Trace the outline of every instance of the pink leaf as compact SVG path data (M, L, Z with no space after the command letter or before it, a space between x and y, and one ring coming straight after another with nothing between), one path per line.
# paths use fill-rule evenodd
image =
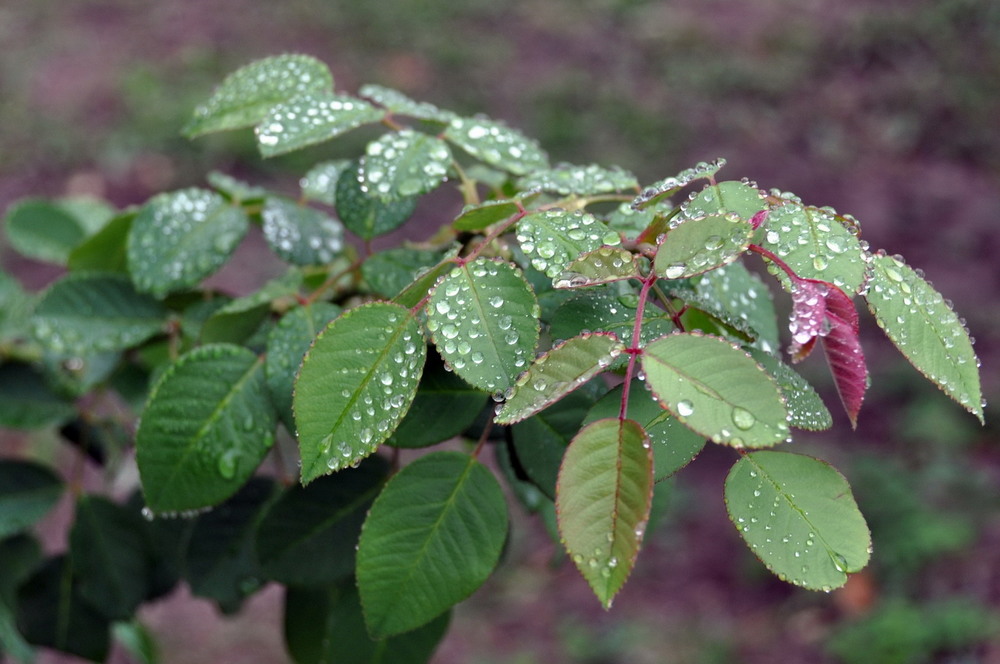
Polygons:
M753 229L755 230L760 227L767 218L770 210L766 209L758 212L751 218L750 223Z
M857 416L861 406L867 386L868 374L859 339L859 321L857 312L850 298L832 283L812 279L792 278L793 307L789 328L792 335L792 343L788 349L793 361L798 362L810 354L818 337L822 338L824 350L841 399L852 425L856 427Z

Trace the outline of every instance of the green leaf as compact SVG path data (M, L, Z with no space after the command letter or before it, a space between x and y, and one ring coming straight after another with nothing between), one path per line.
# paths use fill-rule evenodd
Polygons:
M535 416L513 425L512 429L513 449L519 464L533 484L549 498L555 501L557 477L565 450L578 431L585 416L597 399L592 390L583 389L572 393Z
M641 359L648 383L657 399L685 425L715 442L741 447L766 447L780 442L788 437L787 409L776 383L748 354L719 338L694 334L674 334L659 339L645 346Z
M35 645L48 647L92 661L105 661L110 646L109 622L90 606L79 593L79 588L73 581L72 566L67 556L61 555L50 559L18 590L18 618L19 628L27 641Z
M30 321L35 303L35 298L26 293L18 280L0 269L0 344L29 337L28 322Z
M295 385L293 408L302 462L301 477L303 485L320 476L352 465L374 452L392 433L407 411L414 397L426 357L426 346L418 324L409 310L391 303L377 302L360 306L345 313L319 333L303 361Z
M520 179L518 185L521 190L540 190L553 192L563 195L574 195L586 196L638 188L638 183L634 175L618 167L605 168L595 164L584 166L562 163L552 169L537 170Z
M253 473L273 443L276 420L264 379L263 360L244 348L219 344L199 347L184 355L167 370L153 388L136 433L137 460L147 506L156 513L189 510L215 505L233 494Z
M801 278L815 279L833 283L850 296L858 292L865 279L866 262L865 253L852 229L847 226L833 213L825 209L803 206L792 202L770 210L766 223L762 246L776 254ZM767 268L786 284L787 276L776 266L769 263Z
M340 222L320 211L288 200L269 196L262 212L264 237L273 251L284 260L295 265L317 265L330 263L343 249L343 227Z
M93 235L85 239L68 254L67 265L70 270L80 271L127 272L127 240L136 211L129 211L115 217Z
M243 599L260 588L263 576L255 550L256 532L263 517L276 494L276 486L272 480L254 476L234 495L216 508L199 516L192 530L183 565L187 581L194 595L214 599L225 613L232 613L239 609Z
M748 247L753 230L750 224L735 215L728 214L687 219L682 219L667 232L658 247L654 263L654 270L657 275L670 279L691 277L733 262Z
M393 249L388 249L374 253L365 260L361 267L361 273L368 285L376 292L386 297L394 297L398 295L431 267L441 262L448 255L439 251L415 249L402 247ZM448 263L447 270L452 267Z
M343 159L331 161L322 162L311 168L300 181L303 199L317 201L332 206L336 205L336 189L339 178L343 171L352 165L353 161Z
M12 247L22 255L39 260L61 265L65 265L70 252L87 237L87 230L71 212L56 202L38 199L29 199L18 202L8 210L6 218L6 235Z
M644 231L654 220L657 215L655 209L643 210L637 210L627 203L622 203L618 208L606 215L606 223L612 229L634 239Z
M707 438L688 429L654 400L641 382L633 382L629 392L626 416L641 425L651 442L654 460L654 481L659 482L669 477L692 461L703 450ZM601 419L618 417L621 405L623 388L619 386L609 392L591 407L581 424L586 425Z
M138 512L95 495L86 495L77 500L75 522L70 532L70 550L75 574L79 579L79 589L82 596L103 615L110 620L125 620L131 617L141 602L146 598L152 565L152 558L144 520Z
M462 212L454 221L452 225L456 230L465 231L481 230L493 224L511 217L519 212L520 208L516 202L507 199L487 201L477 205L468 205L463 208Z
M631 341L632 331L637 311L637 298L617 295L611 291L597 292L582 294L566 301L552 315L550 332L553 339L562 339L571 338L586 331L603 331L615 333L619 338ZM652 315L645 316L640 334L641 340L648 341L673 331L674 326L668 314L661 310L650 307L645 310Z
M832 416L814 388L792 368L772 355L753 348L751 355L774 379L786 402L790 419L789 425L795 428L814 431L829 429L833 424Z
M601 248L587 253L569 263L564 271L552 284L557 288L576 288L642 277L642 270L639 257L625 249L606 247Z
M597 333L575 337L559 344L537 358L527 371L518 378L510 395L496 415L495 420L497 424L511 424L525 419L556 402L608 367L614 359L624 351L625 347L616 336L606 333Z
M392 436L387 442L395 447L416 448L432 445L449 439L460 434L473 425L487 401L487 395L471 387L464 381L445 369L442 363L429 358L428 365L425 369L414 400L408 412Z
M696 277L690 281L696 292L703 299L702 303L712 303L712 313L718 312L727 315L727 319L734 317L748 326L757 336L752 345L770 353L777 352L780 347L777 319L771 291L757 275L752 273L740 262L734 262Z
M726 181L713 185L708 185L691 200L682 206L683 215L690 219L701 217L717 215L735 215L745 221L749 221L759 212L766 208L766 204L759 189L747 183L736 181Z
M77 413L74 404L54 392L41 374L30 365L18 363L7 363L0 365L0 426L13 429L39 429L54 424L59 424L72 418Z
M63 484L59 477L46 467L33 462L9 459L0 461L0 540L29 528L43 518L57 503L63 492Z
M642 209L675 193L692 182L701 179L711 179L726 164L726 160L721 157L712 162L700 162L693 167L685 170L674 176L663 179L644 189L632 202L632 207L636 209Z
M250 185L238 179L218 171L211 171L206 176L207 182L215 189L237 204L241 205L251 201L258 201L264 199L268 194L266 189Z
M361 126L381 121L385 116L385 112L360 99L345 95L338 95L331 92L318 91L304 94L272 107L256 127L258 146L263 157L271 157L329 140Z
M46 291L37 305L32 321L33 334L44 347L59 355L90 355L101 352L123 350L138 345L164 330L167 316L167 309L151 297L137 292L126 276L108 273L71 273L52 284Z
M203 323L200 330L200 341L205 344L227 342L239 344L248 340L258 329L272 309L275 301L294 302L302 283L302 272L296 268L291 268L285 274L267 282L260 289L249 295L231 300L216 310Z
M284 624L286 644L295 664L426 664L446 632L450 619L450 612L444 613L425 625L409 632L376 641L368 637L357 588L352 580L327 588L290 588L286 591Z
M426 193L434 189L445 180L452 163L452 156L447 144L441 139L408 129L386 134L367 145L365 155L361 160L358 176L362 189L384 201L403 199Z
M17 603L17 589L39 564L41 560L41 547L31 536L21 535L0 540L0 569L4 570L0 583L0 654L5 653L18 662L34 662L34 652L17 628L15 618L15 611Z
M949 304L928 282L899 258L887 256L880 252L872 260L873 269L865 299L878 324L893 343L914 367L949 396L983 421L983 410L979 371L979 361L974 352L968 332Z
M454 269L455 258L460 247L456 246L443 256L438 264L426 270L418 270L411 284L407 286L393 298L394 302L408 308L412 308L420 304L439 280Z
M474 386L494 393L506 390L531 361L539 338L538 305L533 293L520 271L508 263L480 258L452 269L449 274L438 282L427 305L427 327L441 355L457 374Z
M364 240L368 240L396 229L410 218L416 206L416 198L402 198L390 201L382 201L371 192L365 191L359 179L360 165L356 163L342 171L336 186L336 209L341 220L350 231Z
M528 138L519 132L493 120L482 118L466 118L456 117L451 119L448 127L444 133L444 137L476 158L488 164L518 175L524 175L535 170L548 168L548 157L535 140Z
M268 335L265 365L265 376L270 395L278 415L290 431L294 431L294 420L292 416L292 395L295 378L303 358L319 331L341 314L341 308L324 301L296 308L286 313Z
M129 271L137 288L161 298L172 292L194 286L221 267L246 233L248 226L247 218L241 209L230 204L220 195L204 189L191 188L157 195L145 205L133 221L129 236L127 250Z
M845 478L827 463L810 457L774 451L762 451L745 454L732 468L725 482L725 499L730 518L750 548L772 572L788 582L811 589L827 591L845 584L848 572L860 571L869 561L870 534Z
M183 133L190 138L212 132L252 126L264 118L271 107L300 95L333 91L333 79L326 65L310 56L287 54L259 60L243 67L228 75L206 103L197 107L192 118L184 128Z
M457 452L437 452L419 458L394 475L372 507L363 528L357 554L357 579L368 632L375 638L382 638L411 630L428 622L471 594L488 578L498 561L508 528L507 508L501 488L492 473L473 458Z
M529 257L534 268L555 279L574 261L582 254L595 250L604 245L620 245L620 237L594 216L582 211L569 211L558 209L551 209L527 214L517 223L517 239L524 253Z
M573 440L566 451L559 474L556 503L560 535L568 553L604 607L608 608L632 570L648 521L653 490L653 459L649 440L640 425L632 420L602 419L585 426Z
M294 485L281 494L264 515L256 535L256 549L263 570L268 578L288 585L315 586L328 584L352 576L355 562L355 549L362 524L368 509L383 485L389 470L388 463L376 456L367 458L357 469L347 469L316 480L306 487Z
M430 103L414 101L399 91L379 85L369 84L361 87L359 91L360 96L371 100L382 106L396 115L402 115L440 123L447 123L457 116L453 113L439 108Z

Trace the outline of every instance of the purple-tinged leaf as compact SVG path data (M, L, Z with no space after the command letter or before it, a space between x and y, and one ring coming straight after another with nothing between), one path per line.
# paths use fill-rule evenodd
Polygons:
M868 381L868 373L859 338L859 322L857 312L850 298L839 289L832 286L826 297L826 319L831 327L823 339L823 345L841 400L854 428L857 423L857 416L863 401Z

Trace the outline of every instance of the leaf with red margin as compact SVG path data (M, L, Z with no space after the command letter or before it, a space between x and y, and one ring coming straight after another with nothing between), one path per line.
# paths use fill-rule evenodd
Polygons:
M793 308L789 328L794 338L789 349L793 362L799 362L810 354L818 337L822 339L825 353L841 399L853 427L856 427L857 417L867 388L868 374L859 338L859 318L852 301L841 289L831 283L819 280L796 278L793 282Z

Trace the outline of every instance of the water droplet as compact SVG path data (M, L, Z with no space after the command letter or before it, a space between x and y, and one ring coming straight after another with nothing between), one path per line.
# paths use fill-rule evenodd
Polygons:
M694 405L689 400L683 400L677 403L676 410L677 414L683 417L687 417L693 414L694 410Z
M734 407L731 415L734 425L741 430L749 430L756 422L756 417L749 411L740 407Z

